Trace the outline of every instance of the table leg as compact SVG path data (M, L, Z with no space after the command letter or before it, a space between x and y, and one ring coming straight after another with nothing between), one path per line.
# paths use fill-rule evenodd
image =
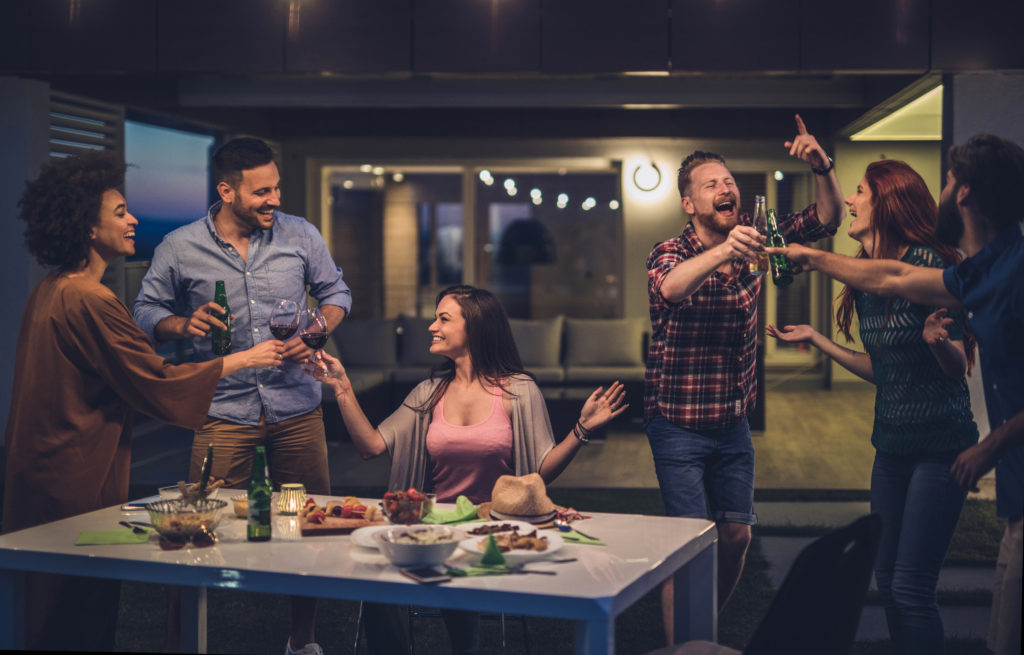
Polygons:
M575 622L575 654L580 655L613 655L615 646L615 622L613 618L605 617L603 619Z
M25 645L24 622L24 613L25 575L22 571L6 570L0 570L0 650L23 650Z
M694 558L674 574L674 638L677 644L691 640L702 640L717 642L717 552L716 543L712 543Z
M207 589L203 587L181 587L181 647L184 652L201 653L207 653Z

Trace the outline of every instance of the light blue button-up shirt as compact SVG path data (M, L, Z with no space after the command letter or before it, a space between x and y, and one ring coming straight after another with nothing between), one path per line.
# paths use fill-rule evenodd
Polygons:
M155 325L168 316L190 316L200 305L213 300L216 280L224 280L230 309L234 315L231 328L232 352L242 351L273 337L269 328L269 317L278 299L290 299L305 307L307 290L322 305L333 305L351 311L351 293L317 229L303 218L275 211L275 222L271 230L256 229L251 235L246 261L230 243L218 237L212 219L220 208L220 201L211 207L206 217L168 233L157 248L133 308L134 319L155 343ZM286 360L280 367L267 369L244 369L220 380L208 415L243 425L258 425L261 409L270 424L310 412L321 403L321 384L301 371L300 365ZM196 362L212 359L211 340L209 336L192 339Z

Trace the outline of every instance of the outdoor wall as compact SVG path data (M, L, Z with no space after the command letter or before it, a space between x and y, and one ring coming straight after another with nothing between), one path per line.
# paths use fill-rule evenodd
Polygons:
M6 427L11 398L18 332L22 313L31 290L46 273L24 249L22 234L25 225L18 217L17 204L24 190L25 180L35 178L41 166L48 158L49 113L49 85L39 82L6 78L0 78L0 160L0 169L5 172L0 178L0 220L4 226L4 238L0 240L0 302L7 311L7 329L0 331L0 428ZM4 434L0 431L0 444L4 444Z

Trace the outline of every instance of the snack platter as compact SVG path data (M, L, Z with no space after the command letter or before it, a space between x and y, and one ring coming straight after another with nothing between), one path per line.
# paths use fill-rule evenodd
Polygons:
M304 536L333 535L347 535L359 528L377 525L388 525L378 507L361 503L357 498L349 496L340 501L329 501L326 507L321 507L311 498L307 499L306 504L299 513L300 532Z

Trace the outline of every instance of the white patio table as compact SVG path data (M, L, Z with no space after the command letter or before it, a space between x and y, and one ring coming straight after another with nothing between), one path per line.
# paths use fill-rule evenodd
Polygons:
M23 645L22 599L24 571L45 572L178 585L184 588L182 647L192 652L206 651L206 588L214 587L339 599L385 602L563 618L575 621L575 652L601 655L615 652L615 617L672 575L675 579L675 633L677 641L717 639L715 524L706 520L592 512L579 528L607 542L607 546L568 544L551 557L578 559L569 563L530 562L529 568L556 570L557 575L511 575L458 578L439 585L420 585L401 575L379 552L352 544L349 536L301 537L295 517L275 516L274 537L270 542L250 543L245 539L245 521L228 512L217 531L219 542L213 547L164 551L155 543L103 546L73 546L82 529L116 529L120 520L149 520L145 512L126 513L112 507L0 536L0 649L17 649Z

